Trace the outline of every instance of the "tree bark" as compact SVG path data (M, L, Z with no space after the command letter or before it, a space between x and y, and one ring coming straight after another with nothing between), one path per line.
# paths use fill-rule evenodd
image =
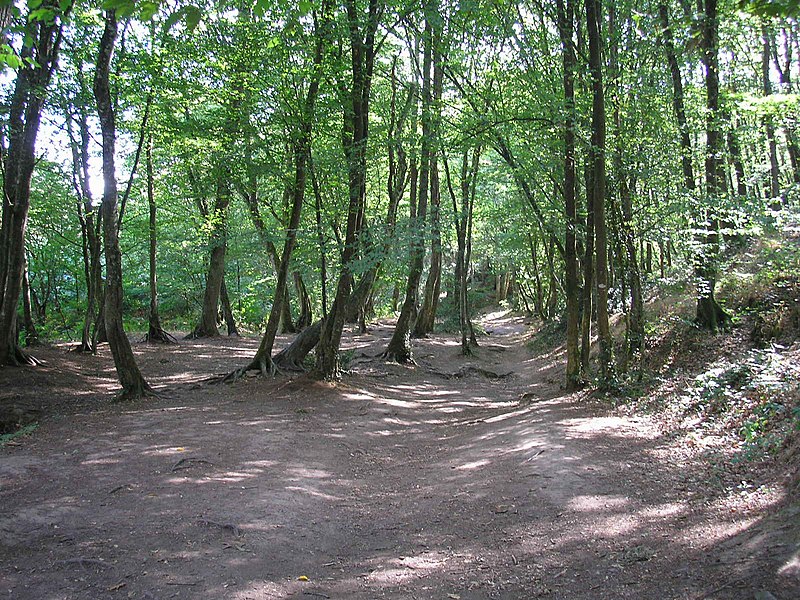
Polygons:
M2 216L0 220L0 365L36 364L35 360L20 349L17 340L16 315L23 282L25 255L25 241L30 199L31 178L35 164L35 148L46 92L55 69L61 42L64 15L72 8L70 3L61 10L56 0L45 0L41 8L54 10L55 16L47 21L28 18L24 27L31 44L22 47L20 57L24 61L18 71L8 117L9 144L4 163Z
M432 79L432 70L434 46L438 41L438 37L434 32L434 19L438 19L438 6L434 0L428 0L424 6L425 24L423 36L422 97L421 123L422 135L420 146L419 184L416 207L409 208L416 213L411 217L411 244L409 262L409 270L403 302L392 337L383 355L384 358L402 363L413 363L413 358L410 337L418 295L418 289L424 265L425 249L425 223L427 215L431 177L431 168L435 158L433 146Z
M362 30L359 24L360 11L355 0L346 0L345 5L350 36L352 77L349 104L345 109L346 130L353 132L344 141L348 167L348 179L349 195L347 223L341 269L334 299L327 318L324 323L317 351L315 374L318 378L329 380L338 378L339 372L338 351L345 319L346 302L352 283L353 261L357 255L358 240L363 222L360 218L362 214L366 195L366 147L369 135L369 110L372 78L375 60L375 37L380 17L383 11L383 0L369 0L366 22Z
M698 295L695 320L698 326L713 331L727 327L730 322L730 317L715 300L715 289L718 270L718 258L719 246L718 223L713 207L723 190L724 178L721 167L721 154L722 138L718 123L719 101L718 26L717 0L705 0L703 20L703 61L706 72L706 110L707 114L705 167L707 203L698 220L698 227L705 228L699 235L700 248L695 259L695 274L698 284Z
M573 0L557 0L557 13L559 34L562 48L563 82L565 105L565 113L563 134L564 152L564 185L563 189L566 227L564 248L567 326L566 335L566 389L575 390L582 384L579 342L580 304L580 294L578 276L578 261L576 243L576 234L578 226L576 192L575 147L575 128L576 122L575 109L574 74L577 61L573 44L574 14Z
M149 212L149 284L150 300L148 316L148 331L145 337L145 341L151 342L172 343L176 341L173 337L161 327L158 298L157 269L157 207L154 192L154 176L152 158L152 134L147 139L146 158L147 195Z
M217 175L215 201L213 209L207 216L210 221L210 232L209 244L211 252L206 278L203 300L199 322L186 339L194 339L218 336L217 317L222 284L225 268L225 257L227 246L227 211L230 200L230 190L226 180L227 175L219 165Z
M610 330L608 310L608 258L605 207L606 174L605 169L605 102L603 85L600 29L600 13L599 0L585 0L587 27L587 34L589 45L589 62L592 84L592 114L590 159L592 163L592 187L590 191L593 202L595 237L595 275L597 295L597 319L599 350L600 376L599 387L604 390L611 386L615 378L614 370L613 343Z
M107 336L122 389L119 395L120 399L134 399L147 395L152 395L153 391L140 372L123 326L122 315L123 290L122 285L122 267L118 236L117 201L117 185L115 171L115 144L116 140L115 119L109 84L109 75L111 59L117 34L117 22L114 10L107 10L104 17L104 31L100 42L94 82L94 91L102 137L102 159L104 187L102 205L104 240L106 260L105 321Z

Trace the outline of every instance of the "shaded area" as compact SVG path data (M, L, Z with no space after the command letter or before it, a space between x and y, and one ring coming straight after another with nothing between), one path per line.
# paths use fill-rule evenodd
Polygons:
M728 474L703 463L676 459L674 443L646 419L621 417L586 397L562 395L553 356L531 357L521 345L523 326L501 323L474 360L458 357L458 345L440 337L419 343L417 369L374 360L389 330L349 338L351 375L339 387L297 379L246 379L230 386L186 386L172 399L113 406L48 422L18 446L0 449L0 593L16 598L475 598L748 598L765 589L780 599L800 597L799 513L791 508L766 519L782 500L780 490L727 480ZM160 379L173 384L217 371L222 341L229 361L252 351L252 340L218 340L172 348L138 349L145 364L169 358L173 371ZM495 361L514 376L493 380L474 372L455 379L440 376L472 365L496 371Z

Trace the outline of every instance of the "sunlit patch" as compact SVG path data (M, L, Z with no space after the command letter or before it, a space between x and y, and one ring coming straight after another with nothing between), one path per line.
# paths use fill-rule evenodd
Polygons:
M331 473L324 470L301 467L296 467L285 470L291 476L305 478L323 479L331 477Z
M601 434L605 435L609 433L609 430L613 430L614 435L626 437L651 437L656 434L646 432L639 428L631 421L625 418L608 416L610 417L600 417L578 418L568 420L567 423L571 430L578 433Z
M798 551L785 563L778 569L778 574L782 576L800 578L800 551Z
M490 460L484 459L482 460L475 461L468 463L464 464L453 468L457 470L471 470L479 468L490 464Z
M577 496L568 502L569 509L579 512L597 512L620 509L629 505L630 499L624 496L596 495L584 495L582 496Z
M712 546L718 543L741 534L745 532L759 522L757 518L740 520L732 523L725 523L720 521L716 521L712 524L707 523L695 526L688 532L687 537L691 538L698 542L704 546Z
M416 556L407 556L390 560L383 568L379 568L368 575L367 580L379 584L395 584L412 579L420 578L433 571L441 568L446 564L445 560L433 556L429 554L423 554Z
M687 509L685 505L678 503L666 503L661 505L645 508L639 511L640 515L645 518L660 518L674 516L678 516L685 513Z
M338 501L342 499L338 496L328 494L312 488L299 486L287 486L285 489L288 491L299 492L311 496L331 501Z

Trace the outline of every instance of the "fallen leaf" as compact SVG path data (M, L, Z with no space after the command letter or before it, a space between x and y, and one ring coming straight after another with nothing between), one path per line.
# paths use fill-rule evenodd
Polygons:
M460 595L456 594L448 594L448 598L454 600L460 600Z
M302 575L297 578L298 581L309 581L309 579L307 576L303 575Z

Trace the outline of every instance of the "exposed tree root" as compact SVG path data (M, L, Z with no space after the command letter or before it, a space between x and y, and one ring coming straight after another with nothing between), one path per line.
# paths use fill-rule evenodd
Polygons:
M509 378L516 374L512 371L499 374L493 371L471 365L461 367L456 373L448 373L434 370L432 372L446 379L458 379L472 375L478 375L487 379L498 380Z
M152 343L177 344L178 340L170 333L160 328L156 329L152 329L142 338L141 342Z
M69 352L82 353L94 353L95 350L90 343L85 343L81 342L69 349Z
M15 345L9 353L7 365L10 366L36 366L41 364L41 362L33 356L25 352L19 346Z
M246 375L250 371L259 371L260 375L265 378L273 378L277 376L281 373L273 360L267 355L255 357L252 362L223 376L214 378L208 381L212 383L234 383Z
M115 400L118 402L124 402L138 400L148 398L160 399L164 397L156 392L146 381L129 388L124 388L116 395Z
M378 356L388 362L396 362L400 364L418 366L413 357L410 350L404 349L399 351L387 350Z
M197 328L183 338L185 340L194 340L199 339L219 337L220 336L219 331L207 331Z

